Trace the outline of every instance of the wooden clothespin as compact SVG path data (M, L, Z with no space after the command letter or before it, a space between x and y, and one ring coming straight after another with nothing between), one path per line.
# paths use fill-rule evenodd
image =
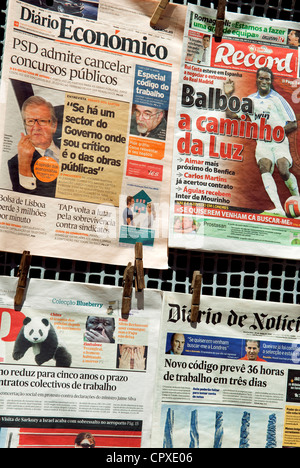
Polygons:
M153 29L157 24L158 22L168 5L170 1L171 0L160 0L160 1L154 12L154 13L150 21L150 25Z
M190 320L192 323L196 323L198 319L200 303L201 288L202 282L202 276L198 270L193 273L193 277L191 287L192 296L191 313Z
M19 278L16 290L16 292L14 300L14 304L15 310L20 310L24 301L25 289L26 291L27 284L27 280L28 272L30 267L32 256L31 256L29 251L24 251L22 255L18 272L17 277Z
M129 262L124 272L123 281L123 288L122 309L122 318L124 319L128 319L131 307L132 292L133 286L134 266L130 263Z
M141 243L136 243L135 246L135 287L136 291L141 291L146 288L145 287L144 271L143 264L143 244Z
M219 0L218 3L217 15L216 22L215 34L214 35L216 42L221 42L223 34L225 17L226 0Z

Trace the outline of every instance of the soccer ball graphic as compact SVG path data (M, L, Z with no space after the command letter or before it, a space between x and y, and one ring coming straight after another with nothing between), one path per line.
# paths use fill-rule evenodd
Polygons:
M300 217L300 197L298 196L292 196L287 199L284 205L284 208L286 213L288 217L297 218L295 217Z

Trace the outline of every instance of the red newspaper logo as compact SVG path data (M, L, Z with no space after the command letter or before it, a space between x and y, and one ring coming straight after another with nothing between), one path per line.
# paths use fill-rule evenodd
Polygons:
M296 78L298 69L298 51L285 48L276 47L267 45L243 43L229 40L225 40L221 43L217 43L213 40L212 49L212 66L218 68L223 68L242 71L250 71L254 72L263 67L267 67L272 70L274 74L283 75Z

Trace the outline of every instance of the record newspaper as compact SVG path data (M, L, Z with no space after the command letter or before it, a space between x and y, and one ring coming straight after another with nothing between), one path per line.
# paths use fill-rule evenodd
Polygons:
M145 267L167 268L167 247L170 180L176 93L180 64L185 8L179 5L171 8L170 13L175 19L166 15L155 30L150 25L150 20L156 6L155 0L125 0L121 2L101 0L63 2L40 0L9 0L8 6L5 43L2 67L0 150L0 236L2 249L17 252L29 250L36 255L60 257L122 265L127 265L133 244L143 242Z
M218 42L213 35L216 21L215 11L189 5L186 23L175 129L170 230L170 246L275 257L300 258L300 200L299 196L300 166L299 146L300 138L299 120L300 110L299 50L300 42L300 29L298 24L242 15L226 13L223 38Z

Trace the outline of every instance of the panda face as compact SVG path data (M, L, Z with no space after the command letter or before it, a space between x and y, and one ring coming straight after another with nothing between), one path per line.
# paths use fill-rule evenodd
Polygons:
M24 321L24 336L28 341L32 343L37 344L44 342L47 338L49 333L50 327L50 322L46 319L35 318L31 319L28 316Z

